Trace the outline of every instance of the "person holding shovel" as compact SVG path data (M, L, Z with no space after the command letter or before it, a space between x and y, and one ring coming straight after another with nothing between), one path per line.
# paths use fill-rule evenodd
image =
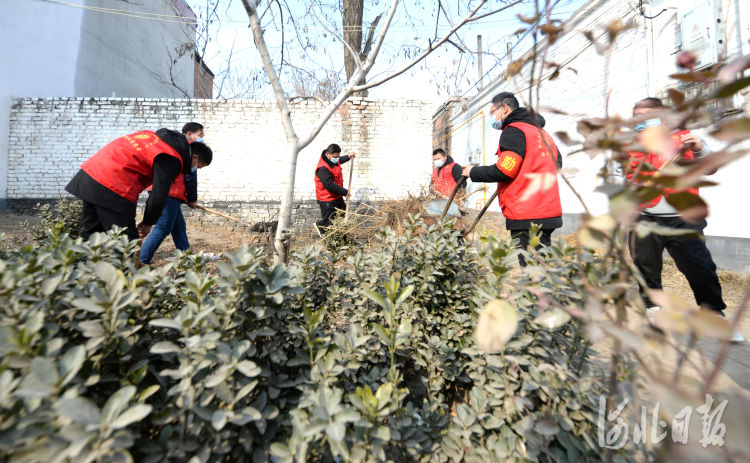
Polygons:
M150 264L154 254L167 236L171 235L176 248L183 251L187 250L189 246L185 220L181 210L181 205L185 203L192 208L197 207L197 169L209 166L212 160L212 155L204 154L198 157L195 171L177 177L170 188L168 198L161 215L142 244L139 259L142 264ZM183 126L182 132L187 138L189 143L202 142L204 134L204 127L196 122L189 122Z
M556 173L557 169L562 167L562 157L550 135L543 129L545 120L539 115L532 115L526 108L520 107L517 99L509 92L503 92L496 95L491 102L492 127L502 131L497 152L498 159L496 164L488 166L465 166L462 173L474 182L497 183L497 195L502 212L506 220L506 226L519 249L526 249L530 242L530 226L535 223L541 227L540 245L547 246L551 245L551 233L562 226L562 210ZM534 181L543 184L550 182L547 188L534 188ZM519 254L519 263L523 266L527 265L523 257Z
M143 242L139 258L141 263L149 264L153 255L166 237L171 234L176 248L182 250L187 250L189 246L184 217L181 210L181 204L185 203L192 208L197 207L197 168L201 168L210 163L205 158L199 160L194 171L177 177L169 190L169 196L160 216L153 228ZM203 142L204 128L202 124L195 122L187 122L182 129L182 133L187 137L188 143ZM147 189L151 195L151 186Z
M185 135L173 130L163 128L156 131L144 130L120 137L107 144L81 165L80 169L66 187L66 191L83 201L82 227L81 236L86 241L93 232L104 232L115 226L123 227L127 236L132 240L146 235L159 218L166 203L171 186L179 175L189 173L197 163L200 156L212 154L211 149L201 142L189 144ZM153 190L146 203L142 221L137 226L135 220L138 195L153 183Z
M437 148L432 152L433 163L432 182L431 186L434 191L447 198L451 196L453 190L462 177L462 166L455 162L452 157L447 155L443 149Z
M343 187L343 177L341 165L355 158L356 154L352 152L348 155L341 156L341 147L336 144L330 144L322 153L315 171L315 182L316 198L321 210L322 219L315 224L316 230L321 237L326 231L336 211L343 211L347 208L343 197L349 196L349 191Z

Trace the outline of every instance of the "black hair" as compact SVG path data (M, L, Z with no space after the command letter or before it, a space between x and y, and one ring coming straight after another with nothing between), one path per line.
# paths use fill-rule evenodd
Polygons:
M441 154L439 155L444 156L446 155L445 151L441 148L434 149L432 155Z
M197 132L204 129L204 127L202 124L195 122L188 122L183 126L182 130L182 134L192 133Z
M502 92L494 96L491 103L494 105L506 105L512 110L519 109L519 103L512 93L508 92Z
M652 97L647 97L635 103L634 108L664 108L665 106L662 100L658 98Z
M213 158L213 154L211 149L205 144L201 142L194 142L190 144L191 154L198 156L198 161L202 163L207 166L211 164Z
M322 155L325 155L326 153L333 154L337 153L341 153L341 147L337 144L333 143L335 144L330 144L324 151L323 149Z

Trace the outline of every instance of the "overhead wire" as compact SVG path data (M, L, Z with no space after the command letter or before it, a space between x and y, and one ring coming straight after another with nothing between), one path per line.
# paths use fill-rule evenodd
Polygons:
M181 15L175 15L113 8L99 7L74 3L61 0L32 0L37 2L82 9L101 13L117 15L142 19L196 25L200 22L199 18L191 18ZM432 26L402 25L404 26L392 25L389 29L398 30L413 30L432 29ZM511 23L518 21L514 18L512 19L494 19L478 21L472 25L482 24ZM346 25L338 26L342 31L347 30L357 30L369 28L369 25ZM247 26L247 21L242 20L222 19L222 24L239 24L244 27ZM301 26L320 30L324 28L314 23L299 23ZM446 24L438 27L447 28L452 27Z
M73 7L97 12L136 18L176 23L183 23L193 25L198 25L198 19L179 15L171 15L138 11L110 8L98 7L67 2L60 0L34 0L34 1L62 6Z

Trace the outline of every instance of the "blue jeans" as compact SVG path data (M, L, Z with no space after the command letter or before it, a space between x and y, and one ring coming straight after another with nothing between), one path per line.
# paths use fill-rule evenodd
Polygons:
M149 264L154 254L165 238L171 234L176 248L183 251L189 248L185 219L181 211L182 202L176 199L169 197L162 211L161 215L147 237L143 241L140 254L140 260L145 264Z

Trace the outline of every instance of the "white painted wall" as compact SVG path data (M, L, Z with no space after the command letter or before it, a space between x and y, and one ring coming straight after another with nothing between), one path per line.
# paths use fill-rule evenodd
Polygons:
M3 69L0 73L0 211L7 196L9 167L8 162L9 128L12 99L20 97L103 96L150 97L183 96L169 83L168 53L181 43L193 41L194 32L185 24L147 20L121 15L107 14L69 6L64 6L32 0L3 0L0 18L0 41L3 45ZM107 0L86 0L85 5L177 15L172 0L150 0L130 3ZM193 60L188 54L179 59L173 70L175 81L191 95L193 91Z
M566 132L572 139L580 139L576 124L580 118L603 117L608 87L610 91L608 106L609 114L629 118L634 102L647 96L658 96L676 83L667 76L678 71L676 65L675 19L687 2L708 0L672 0L652 1L653 5L648 14L654 14L666 8L666 12L651 22L634 13L632 2L616 0L592 0L573 17L574 28L552 48L547 60L567 65L576 71L566 70L555 81L545 81L541 88L542 113L547 121L546 130L551 133L564 156L564 168L573 168L578 172L567 175L594 215L604 213L609 209L606 196L593 190L602 182L597 176L604 162L602 157L591 158L585 153L569 154L572 149L553 136L556 131ZM706 231L708 235L750 238L750 215L737 213L737 197L744 197L744 174L750 170L750 156L716 173L712 179L719 182L721 186L702 189L702 195L712 206ZM528 70L526 68L512 83L499 79L495 85L488 87L466 103L465 111L456 112L451 121L452 127L458 127L479 112L485 112L484 164L494 163L500 132L490 127L489 103L494 95L502 91L511 91L524 98L528 97ZM750 34L750 3L739 0L723 0L721 11L725 22L724 49L725 56L737 56L742 48L748 54L750 47L739 42L738 27L745 44ZM605 75L605 60L582 34L591 29L596 37L605 33L604 26L616 19L633 20L635 27L622 33L609 62L609 76ZM475 151L482 148L481 130L472 130L471 123L452 134L452 155L457 162L465 165ZM560 189L564 213L580 213L584 210L574 193L560 180ZM479 208L487 194L480 190L468 203ZM556 114L544 107L560 109L568 114ZM470 191L480 189L484 184L470 185ZM653 29L654 55L650 56ZM500 211L496 202L490 210ZM714 142L713 146L718 149L722 144Z
M88 98L28 99L18 100L11 117L8 199L50 199L70 196L63 190L83 162L111 140L137 130L167 127L179 130L188 121L198 121L205 125L205 139L214 151L214 163L199 172L199 197L201 201L253 202L279 200L286 170L284 164L287 145L276 103L241 100L207 100ZM419 101L350 99L332 118L314 142L299 154L295 193L295 200L314 200L314 172L322 150L331 143L339 143L346 154L351 149L357 153L352 189L354 199L371 201L400 198L427 185L431 172L429 161L431 133L431 117L429 105ZM323 109L316 101L292 105L292 115L299 133L305 133L317 122ZM344 166L344 176L348 183L349 164Z

